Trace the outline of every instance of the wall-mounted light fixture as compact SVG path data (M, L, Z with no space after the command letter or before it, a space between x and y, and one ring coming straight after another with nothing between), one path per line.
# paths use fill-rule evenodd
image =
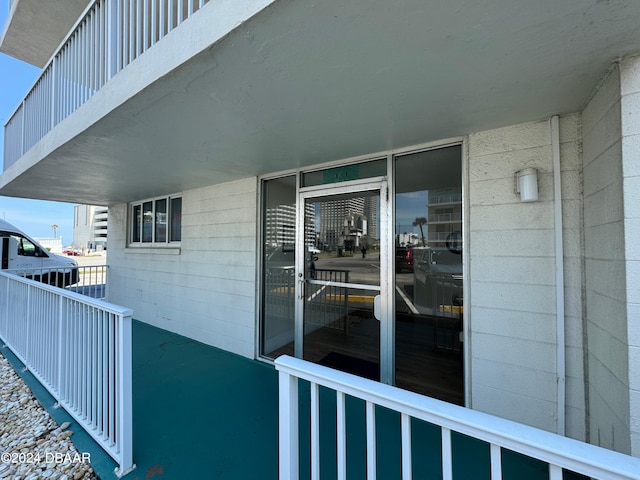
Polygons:
M533 202L538 200L538 177L536 168L525 168L515 173L516 181L516 193L520 195L521 202Z

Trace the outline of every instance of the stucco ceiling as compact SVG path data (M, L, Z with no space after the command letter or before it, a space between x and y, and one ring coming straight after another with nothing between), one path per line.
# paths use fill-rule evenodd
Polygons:
M1 194L96 204L112 204L214 184L235 179L407 146L581 110L605 73L619 57L640 51L640 1L590 0L515 2L511 0L386 1L378 0L334 2L279 0L218 42L140 92L56 150L42 153L42 160L15 177L0 183Z

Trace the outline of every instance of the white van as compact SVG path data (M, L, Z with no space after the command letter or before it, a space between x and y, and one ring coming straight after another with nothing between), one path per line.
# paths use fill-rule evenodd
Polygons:
M78 282L78 265L76 261L50 252L29 237L16 227L5 221L0 219L0 247L1 269L31 279L63 288Z

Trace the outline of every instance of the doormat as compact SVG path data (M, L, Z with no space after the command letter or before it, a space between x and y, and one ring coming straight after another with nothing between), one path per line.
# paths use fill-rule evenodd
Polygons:
M373 362L336 352L331 352L322 359L318 364L325 366L373 380L378 381L380 380L380 372L379 365Z

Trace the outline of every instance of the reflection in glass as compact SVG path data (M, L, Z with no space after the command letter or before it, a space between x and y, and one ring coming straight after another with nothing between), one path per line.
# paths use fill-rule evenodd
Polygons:
M153 242L153 202L149 201L142 204L142 215L143 219L142 230L142 242Z
M141 214L141 205L134 205L132 211L132 219L131 242L140 242L141 238L141 225L142 221Z
M282 354L293 355L294 324L295 316L295 247L296 197L296 184L294 176L269 180L263 182L263 228L262 232L263 242L263 277L261 351L263 355L274 358Z
M155 242L166 242L167 228L167 199L160 199L155 201L155 214L156 218L155 225Z
M461 147L456 146L395 157L396 196L395 200L396 342L396 385L454 403L463 404L462 345L460 341L464 311L463 300L462 188Z

